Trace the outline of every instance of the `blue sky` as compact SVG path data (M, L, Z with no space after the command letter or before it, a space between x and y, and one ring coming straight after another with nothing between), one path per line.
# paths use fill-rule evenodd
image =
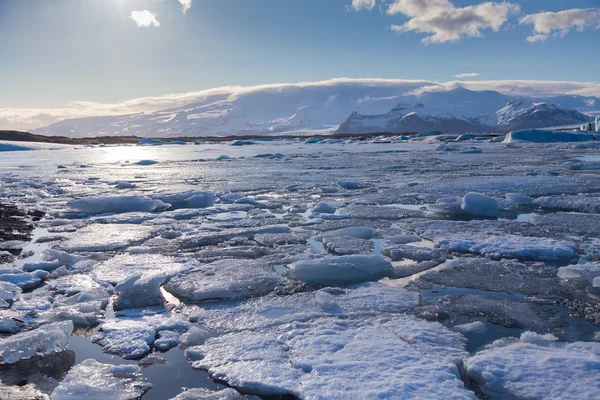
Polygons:
M460 36L458 41L424 44L422 40L431 35L414 29L396 33L390 26L404 24L414 18L404 10L389 16L388 7L395 1L411 2L416 0L378 0L372 10L353 11L349 0L192 0L191 7L184 15L178 0L0 0L0 75L3 79L0 94L0 108L61 107L72 101L117 102L134 98L197 90L226 85L251 85L265 83L311 81L340 77L364 77L418 79L450 81L459 73L478 73L479 76L464 79L500 80L510 79L560 80L600 82L599 17L588 20L582 32L574 28L559 34L553 30L546 40L532 43L525 39L533 35L534 24L518 24L522 17L542 11L557 12L570 9L599 9L599 0L510 0L521 9L512 11L496 32L485 28L480 29L481 37ZM131 14L142 9L155 14L160 26L138 27ZM481 1L453 0L450 4L455 8L479 5ZM430 3L447 3L449 0L431 0Z

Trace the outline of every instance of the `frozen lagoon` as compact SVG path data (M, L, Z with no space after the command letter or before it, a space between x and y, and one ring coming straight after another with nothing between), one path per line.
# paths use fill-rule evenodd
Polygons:
M0 244L17 258L0 266L0 351L11 356L0 362L0 398L78 398L84 392L116 398L169 399L192 387L208 390L184 392L181 398L241 398L245 396L313 398L546 398L600 398L599 304L600 182L597 143L547 144L459 143L453 151L437 151L438 142L383 143L331 140L320 143L277 141L241 146L218 144L45 149L0 153L0 202L47 213L36 225L32 242ZM75 328L66 344L64 329L46 329L71 320ZM532 365L550 354L552 362ZM583 391L572 382L585 382Z

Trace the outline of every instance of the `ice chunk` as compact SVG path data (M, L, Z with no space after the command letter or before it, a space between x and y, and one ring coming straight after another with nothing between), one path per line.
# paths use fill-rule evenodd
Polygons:
M95 279L102 282L108 282L114 285L126 279L133 274L139 273L145 275L152 276L158 274L164 274L168 277L197 266L197 261L186 259L179 259L158 254L119 254L112 258L96 265L91 272L91 276Z
M190 248L214 245L225 242L233 238L239 237L243 237L251 239L257 235L264 234L272 234L289 233L291 229L287 226L281 225L274 225L270 226L265 226L250 228L237 228L227 229L217 232L203 233L187 236L181 239L181 247L186 248Z
M23 269L28 272L32 272L36 270L39 270L52 271L56 269L60 266L60 263L58 259L51 261L34 262L32 263L26 263L23 265Z
M360 182L350 181L338 181L337 184L341 187L345 189L348 189L353 190L361 188L362 186Z
M126 181L119 181L115 184L115 188L118 189L129 189L136 188L137 186L136 184Z
M157 161L148 159L146 160L141 160L135 163L136 165L145 166L154 165L160 163Z
M122 249L129 246L138 244L149 238L154 232L156 228L131 224L94 224L78 231L76 235L61 244L60 248L67 251L75 251L79 252L88 251L94 252L101 251L113 251Z
M215 202L216 198L213 193L204 191L189 191L189 192L170 194L164 195L164 194L154 197L162 202L167 203L171 205L169 209L170 210L193 208L204 208L213 206Z
M65 350L74 327L72 322L66 321L44 325L36 329L20 333L7 337L0 341L0 364L12 364L20 360L28 359L34 357L44 357L59 353Z
M27 246L27 242L18 240L8 240L10 241L6 241L0 242L0 250L20 250Z
M368 240L377 237L378 233L377 229L369 227L348 227L322 233L314 238L320 241L326 238L341 237L350 237Z
M345 285L360 282L378 280L388 275L392 269L391 263L383 257L370 255L351 255L347 256L329 256L318 259L298 261L292 264L286 274L289 278L306 282L335 285L340 284Z
M259 400L259 398L252 396L247 397L241 394L233 389L229 388L217 391L209 391L208 389L200 388L186 390L171 400L242 400L246 399L251 400Z
M116 366L100 363L92 359L86 359L71 369L66 377L53 391L51 397L54 400L104 399L125 400L132 400L141 398L144 393L149 390L152 386L139 372L139 367L130 365Z
M0 300L11 300L17 295L21 293L22 291L21 287L12 283L4 281L0 281Z
M485 255L494 259L507 258L513 258L525 260L542 261L569 261L575 257L575 243L564 241L551 239L524 237L513 235L506 235L504 236L491 236L478 239L442 239L436 241L439 246L449 251L466 252Z
M170 205L156 199L152 199L141 196L101 196L97 197L89 197L70 201L66 204L71 208L78 211L90 214L113 213L121 213L138 211L143 212L148 212L161 211L167 209Z
M589 284L593 284L595 279L600 276L600 266L590 263L584 264L571 265L559 268L557 275L562 279L568 279L583 278L587 280Z
M505 196L507 200L509 200L515 203L519 206L526 205L530 205L533 203L534 199L528 196L522 194L514 193L507 193Z
M45 249L41 254L41 259L45 261L51 261L58 260L60 265L65 265L70 266L80 261L84 258L79 256L70 254L64 251L53 249Z
M165 300L160 289L162 284L167 278L166 274L144 275L140 273L135 273L119 283L115 286L114 290L118 295L113 304L114 310L121 310L131 308L138 308L149 307L163 304Z
M400 315L382 319L367 319L363 321L347 321L327 319L281 326L274 333L259 333L246 331L208 339L204 345L191 348L186 353L194 368L207 370L213 378L222 380L246 393L265 395L280 395L291 394L299 398L412 398L416 392L420 398L434 398L475 399L474 394L463 387L457 365L466 354L464 350L465 339L439 324L419 320L411 316ZM372 384L374 376L378 377L376 386Z
M278 275L270 268L264 268L257 264L244 260L220 260L212 263L200 266L176 276L165 284L165 289L174 295L194 301L199 301L211 299L229 299L242 298L252 295L268 293L276 286L284 282L283 278Z
M586 342L563 343L530 332L522 334L520 340L498 340L490 347L465 360L465 367L469 378L476 382L484 393L492 397L502 398L537 399L595 399L600 397L600 343Z
M209 329L218 332L225 332L245 330L263 330L269 327L295 322L300 322L333 316L358 319L373 315L402 313L415 308L420 304L420 293L375 282L369 282L347 288L327 288L314 292L305 292L282 296L265 296L258 298L251 298L238 304L203 304L201 308L189 310L191 317L202 323Z
M540 130L532 129L524 130L510 132L503 141L503 143L528 142L542 143L565 142L572 142L591 141L595 140L595 136L592 134L576 133L557 131Z
M439 249L435 249L423 247L419 247L408 245L397 245L387 241L382 244L382 254L388 257L393 261L400 261L406 259L418 261L444 260L446 256L445 252Z
M498 217L498 205L496 200L482 194L471 192L465 195L462 200L461 207L463 211L473 215L487 217Z
M37 273L37 271L32 273L10 273L0 274L0 281L5 282L11 283L19 287L24 290L32 289L38 286L42 281L44 277ZM37 270L41 272L45 272L46 271Z
M422 240L419 236L412 234L407 234L403 235L395 235L388 238L386 239L390 242L396 244L406 244L410 243L421 242Z
M332 214L336 212L335 207L328 203L324 202L320 202L313 208L312 212L315 213L327 213Z
M470 323L459 325L454 326L454 329L459 332L465 334L479 333L483 333L487 331L487 327L486 326L483 322L479 321L475 321Z
M328 238L324 238L323 243L326 249L331 253L339 255L366 254L370 254L374 246L373 242L368 240L350 237L332 237Z
M182 346L189 347L199 345L204 343L209 337L214 336L209 331L203 328L195 326L191 326L188 331L180 336L179 340Z

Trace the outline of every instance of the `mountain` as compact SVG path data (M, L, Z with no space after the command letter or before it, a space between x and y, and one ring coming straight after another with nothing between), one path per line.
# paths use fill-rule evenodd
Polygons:
M564 122L579 121L583 117L579 114L600 109L600 100L594 97L575 96L523 97L517 100L510 96L494 91L473 91L461 87L451 90L432 90L420 92L424 86L423 81L410 81L388 82L376 80L354 81L341 81L327 84L267 85L246 90L208 93L190 104L156 112L84 118L65 120L33 131L40 135L78 137L104 136L179 137L201 137L292 134L303 135L343 132L354 133L440 130L447 132L506 130L520 123L537 127L560 125ZM525 111L538 103L537 110ZM548 108L544 110L540 103L546 103ZM555 104L556 109L551 109L550 104Z
M438 131L446 133L485 132L495 131L504 132L523 129L576 125L591 121L592 118L574 109L562 108L554 104L549 104L544 102L532 103L530 98L526 103L521 99L512 99L495 113L477 114L485 107L497 106L499 101L504 100L502 96L492 95L492 99L482 105L478 104L477 98L482 96L465 97L464 88L458 96L452 98L458 101L446 103L433 101L434 106L428 108L419 102L412 106L404 104L398 105L388 113L377 115L362 115L354 112L341 124L336 133L377 133L381 132L400 133L431 131ZM439 115L432 115L425 113L435 108L445 111ZM450 103L453 109L463 113L458 116L448 111ZM592 107L597 105L592 102Z
M529 107L523 108L520 100L514 100L497 112L498 121L497 126L500 131L509 131L533 128L543 128L559 126L578 125L592 120L592 118L581 113L574 109L563 109L554 104L542 103L536 103Z

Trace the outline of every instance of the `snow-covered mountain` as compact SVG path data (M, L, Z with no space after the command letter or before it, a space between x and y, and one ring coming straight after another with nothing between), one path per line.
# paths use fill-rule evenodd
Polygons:
M472 91L461 87L453 90L416 92L422 90L424 83L420 81L404 81L392 84L375 80L353 82L343 81L333 84L281 85L231 93L219 92L209 93L200 100L180 107L149 113L84 118L65 120L34 131L38 134L54 136L83 137L109 135L133 135L145 137L210 136L330 133L339 132L363 133L367 132L439 130L449 132L478 131L500 129L529 124L536 127L553 126L580 120L582 113L600 109L599 98L573 95L539 98L523 97L516 101L513 97L494 91ZM547 103L546 109L538 103ZM526 110L537 106L537 110Z
M497 119L493 120L491 115L482 115L478 117L458 117L447 114L439 116L430 115L412 111L407 113L403 107L397 107L388 113L380 115L362 115L355 112L338 128L337 133L379 133L383 132L400 133L430 131L438 131L446 133L481 132L489 132L494 131L505 132L522 129L555 127L581 124L590 121L592 118L573 109L563 109L553 104L541 103L536 103L529 107L519 107L521 100L516 100L511 102L496 113Z

